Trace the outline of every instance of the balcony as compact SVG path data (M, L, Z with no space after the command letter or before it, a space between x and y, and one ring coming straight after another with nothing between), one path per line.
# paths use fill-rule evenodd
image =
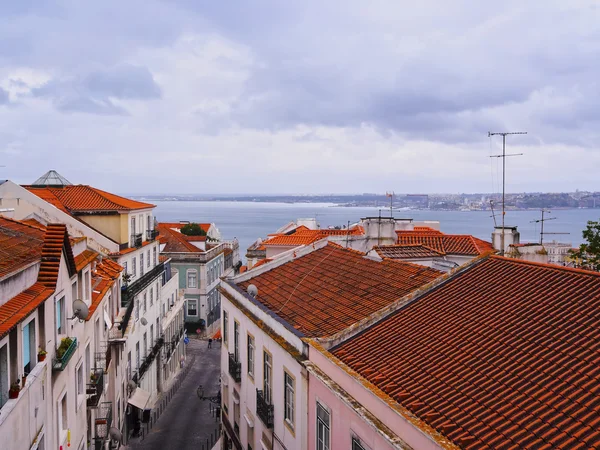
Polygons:
M229 373L232 377L236 383L242 382L241 381L241 362L237 361L234 354L233 353L229 353Z
M147 237L147 241L153 241L156 239L158 235L158 231L156 230L147 230L146 233Z
M109 431L112 425L112 406L111 402L104 402L100 404L95 421L95 435L94 446L95 450L100 450L104 448L109 438Z
M64 338L61 343L56 352L57 357L53 361L53 371L64 371L70 359L75 351L77 347L77 338ZM70 344L67 343L71 340Z
M143 237L142 233L138 233L140 234L132 234L131 237L131 241L130 246L131 248L136 247L141 247L143 242Z
M274 406L267 403L264 397L263 391L257 389L257 414L258 416L267 428L273 428L274 422Z
M96 370L92 373L90 383L87 384L86 393L88 397L86 403L88 408L95 408L98 406L100 398L102 395L104 387L104 370Z

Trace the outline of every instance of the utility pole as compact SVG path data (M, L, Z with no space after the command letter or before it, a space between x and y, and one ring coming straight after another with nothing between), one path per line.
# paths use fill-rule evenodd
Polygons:
M527 134L527 132L488 132L488 137L496 135L501 135L503 139L503 150L502 155L493 155L489 157L502 158L503 163L502 178L502 222L501 245L501 255L504 256L505 250L505 183L505 177L506 161L506 157L513 156L518 156L523 155L523 153L511 154L507 155L505 149L506 151L506 136L509 135Z

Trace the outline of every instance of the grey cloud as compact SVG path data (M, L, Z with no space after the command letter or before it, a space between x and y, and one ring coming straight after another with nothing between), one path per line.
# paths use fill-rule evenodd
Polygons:
M127 115L128 113L124 108L116 104L114 99L125 100L150 100L160 98L161 90L154 80L149 70L145 67L129 65L124 65L113 68L95 71L84 76L66 80L53 80L32 91L34 96L42 98L50 98L58 110L65 112L80 112L104 115Z
M7 91L0 87L0 105L9 103L9 94Z
M161 90L154 80L152 75L148 68L130 65L123 65L107 70L96 71L90 74L83 80L82 85L90 92L97 95L114 97L122 99L147 99L160 98L161 94Z

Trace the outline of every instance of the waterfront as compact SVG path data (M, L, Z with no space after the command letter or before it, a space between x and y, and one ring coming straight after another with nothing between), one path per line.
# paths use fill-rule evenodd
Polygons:
M156 215L159 221L176 221L184 220L215 223L220 230L224 239L231 239L236 236L240 243L241 257L245 254L246 248L259 237L265 237L290 221L300 218L315 217L323 228L357 222L361 217L376 216L381 212L382 216L389 216L389 209L356 207L341 207L329 204L317 203L301 203L297 204L217 201L213 202L181 201L157 201ZM410 218L417 220L438 220L441 224L441 231L452 234L470 234L485 240L490 240L494 224L490 211L444 211L412 210L412 211L394 211L395 217ZM600 216L600 209L575 209L571 210L557 210L549 216L557 218L546 223L545 232L566 232L571 234L565 235L545 235L545 241L557 240L563 242L571 242L575 247L582 242L582 232L588 220L598 220ZM522 242L539 241L540 225L530 222L540 218L540 211L507 211L505 224L518 226Z

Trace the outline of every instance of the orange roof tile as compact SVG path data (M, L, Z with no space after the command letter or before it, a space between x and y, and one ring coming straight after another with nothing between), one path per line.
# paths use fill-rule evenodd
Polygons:
M45 232L37 227L32 226L22 222L0 216L0 278L20 270L33 263L40 261Z
M82 270L99 256L98 252L91 250L87 249L75 257L75 263L77 272L80 272Z
M397 243L403 245L424 245L443 253L459 255L476 256L495 252L491 243L482 240L469 235L450 235L437 232L433 233L428 231L424 232L406 231L401 230L396 232L398 237Z
M173 253L200 253L205 251L197 247L188 241L188 236L183 235L182 233L173 229L172 224L164 223L159 223L157 228L159 233L159 239L162 244L166 244L162 252Z
M65 212L72 214L80 212L97 211L127 211L152 208L156 205L150 204L129 199L113 194L85 185L67 185L60 187L46 187L24 186L26 189Z
M414 226L413 230L415 231L422 232L430 232L434 234L442 234L440 231L435 229L431 227L425 226Z
M395 245L377 246L373 248L381 258L400 259L425 258L432 258L444 256L446 254L426 246L418 244L414 244L410 245Z
M90 320L108 291L113 287L124 268L117 263L107 258L98 259L96 266L96 269L93 274L93 278L92 301L89 307L89 312L86 320Z
M248 268L246 265L242 265L240 268L239 272L240 274L245 272L249 269Z
M414 264L388 260L376 261L365 258L363 253L347 249L335 244L330 244L238 284L244 291L251 283L258 287L257 300L307 337L323 337L332 335L363 319L395 301L412 291L432 281L443 273L436 270Z
M64 253L68 270L71 276L75 274L75 264L65 225L59 224L49 224L41 242L37 240L40 230L10 219L0 218L0 237L7 233L22 239L27 234L34 236L39 248L39 254L37 258L40 262L37 282L27 289L0 306L0 338L7 334L11 329L23 320L30 314L43 302L53 294L56 288L61 261ZM18 259L20 267L24 267L22 260Z
M600 396L600 274L492 256L488 256L332 350L336 356L417 416L463 449L499 448L600 448Z
M328 229L310 230L305 226L301 226L285 234L274 234L262 243L263 246L287 246L294 247L303 245L307 245L329 236L344 236L348 235L353 236L364 234L364 227L358 226L348 229Z

